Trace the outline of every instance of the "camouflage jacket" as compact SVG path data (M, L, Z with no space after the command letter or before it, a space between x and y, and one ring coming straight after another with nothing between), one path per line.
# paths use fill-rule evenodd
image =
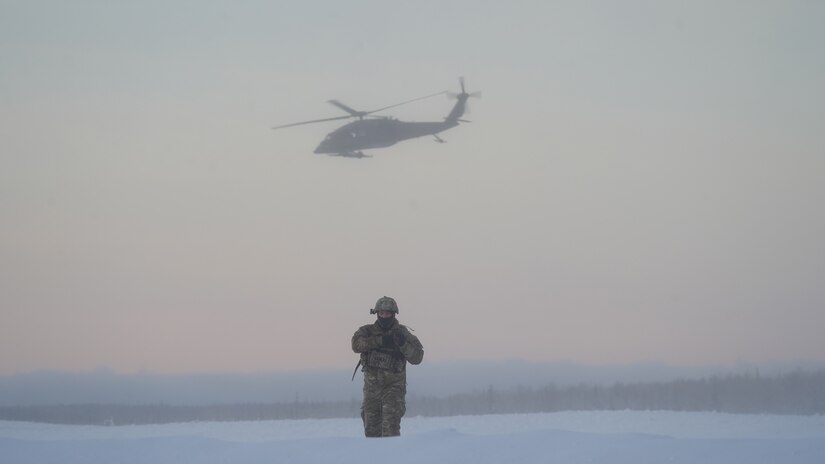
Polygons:
M404 375L407 362L415 365L420 364L423 358L423 346L417 337L411 333L409 329L394 320L392 325L386 329L382 328L378 322L360 327L352 337L352 348L354 352L360 354L364 373L376 371L387 370ZM382 336L399 332L405 337L406 341L403 346L385 347L382 343ZM386 363L376 363L374 359L386 360Z

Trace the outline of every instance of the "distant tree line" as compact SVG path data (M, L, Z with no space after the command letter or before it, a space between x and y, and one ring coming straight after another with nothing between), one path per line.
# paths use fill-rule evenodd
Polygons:
M504 391L496 390L490 387L483 391L453 395L442 398L427 397L413 398L409 409L419 415L442 416L465 414L485 414L551 412L577 410L643 410L710 411L733 413L763 413L804 415L825 414L825 370L814 372L799 371L775 377L763 377L757 372L692 380L680 379L668 382L656 382L625 384L619 382L611 386L584 385L561 387L550 385L541 388L519 387Z
M0 407L0 420L36 422L60 424L111 425L131 425L202 421L251 421L266 420L352 417L360 413L360 402L352 400L348 402L316 402L264 403L221 404L209 405L185 405L154 404L136 405L106 404L88 404L17 406Z
M712 411L734 413L762 413L806 415L825 414L825 370L812 372L800 371L769 377L760 376L758 371L696 380L681 379L668 382L619 383L609 386L591 385L561 386L551 385L539 388L521 387L498 391L492 387L471 392L442 397L408 395L408 415L434 416L550 412L577 410L645 410ZM200 421L241 421L357 417L360 413L360 400L325 402L300 401L296 398L294 402L258 404L249 403L190 406L160 404L137 405L87 404L0 407L0 420L24 421L69 424L124 425Z

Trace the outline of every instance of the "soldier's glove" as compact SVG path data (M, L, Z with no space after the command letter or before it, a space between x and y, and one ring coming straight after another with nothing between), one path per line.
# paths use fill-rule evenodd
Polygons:
M406 337L403 333L399 332L395 332L393 335L393 340L395 344L396 345L400 347L404 345L406 342Z
M391 348L396 346L396 344L394 340L394 336L391 334L387 334L382 336L382 345L385 347Z

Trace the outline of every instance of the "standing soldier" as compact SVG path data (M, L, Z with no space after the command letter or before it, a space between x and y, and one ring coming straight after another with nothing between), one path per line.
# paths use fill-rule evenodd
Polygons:
M377 314L376 322L359 328L352 337L352 350L360 354L362 369L364 376L362 415L366 437L383 437L400 435L400 421L406 410L405 400L406 388L406 363L419 364L423 358L423 347L417 337L412 334L408 328L398 323L396 316L399 311L396 301L392 298L384 296L377 301L370 314Z

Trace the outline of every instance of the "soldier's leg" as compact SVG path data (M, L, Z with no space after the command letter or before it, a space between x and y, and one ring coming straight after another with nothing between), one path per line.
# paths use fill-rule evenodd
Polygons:
M382 405L382 421L381 430L382 436L400 436L400 425L401 419L406 412L405 397L406 389L404 385L397 385L390 388L385 395Z
M365 375L364 392L361 414L363 422L366 437L382 437L382 401L380 391L372 382L369 382Z
M364 426L365 436L368 437L382 437L382 418L381 403L376 399L367 400L365 397L362 407L361 414Z

